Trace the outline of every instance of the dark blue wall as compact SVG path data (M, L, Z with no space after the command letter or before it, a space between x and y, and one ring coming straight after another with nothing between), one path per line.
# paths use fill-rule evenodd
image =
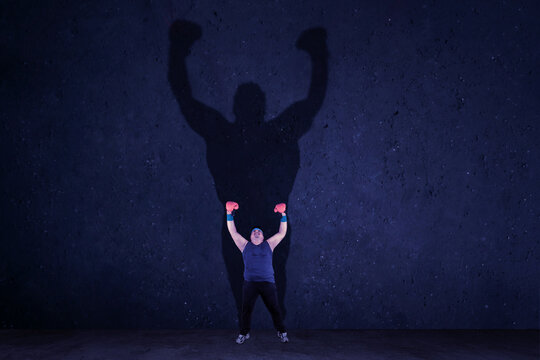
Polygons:
M225 229L224 200L240 202L235 221L246 238L252 226L262 227L267 238L279 229L279 217L273 211L274 203L287 202L290 233L274 252L276 279L288 328L539 328L540 292L538 159L539 115L539 11L535 1L463 2L404 1L372 2L277 1L235 6L207 1L149 1L37 2L9 0L0 5L1 55L1 207L0 318L2 327L190 328L195 327L236 328L243 266L241 256ZM253 318L253 328L271 328L270 316L259 299ZM304 36L303 46L296 43L303 30L320 27ZM234 98L243 117L235 122ZM265 115L253 110L264 104Z

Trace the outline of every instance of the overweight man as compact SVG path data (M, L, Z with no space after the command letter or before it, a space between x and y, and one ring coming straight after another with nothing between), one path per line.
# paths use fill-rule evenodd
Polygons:
M275 283L272 261L273 250L285 237L287 230L286 204L282 203L275 205L274 212L281 213L279 232L265 241L262 229L253 228L250 235L251 242L247 240L236 231L233 215L233 211L239 209L238 203L229 200L226 204L227 218L227 226L230 234L237 247L242 253L244 264L244 281L242 291L242 308L240 328L240 333L235 341L240 345L250 338L251 315L257 298L260 294L264 303L271 314L274 326L277 331L277 335L281 342L285 343L289 341L286 330L284 326L278 299L277 289Z

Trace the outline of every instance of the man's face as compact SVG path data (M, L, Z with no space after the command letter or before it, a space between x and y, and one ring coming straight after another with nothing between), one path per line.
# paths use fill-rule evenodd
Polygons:
M257 240L255 241L264 240L263 233L260 229L256 229L252 231L251 236L251 241Z

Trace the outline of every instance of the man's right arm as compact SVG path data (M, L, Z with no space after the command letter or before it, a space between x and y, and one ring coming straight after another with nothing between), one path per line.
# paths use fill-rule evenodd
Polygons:
M247 240L238 233L235 226L234 221L232 218L232 212L228 211L227 212L227 226L230 234L237 247L238 247L242 253L244 249L248 242Z

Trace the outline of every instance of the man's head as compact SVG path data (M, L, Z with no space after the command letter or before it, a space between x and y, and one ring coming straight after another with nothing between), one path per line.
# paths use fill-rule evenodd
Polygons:
M264 236L262 230L258 228L254 228L251 232L251 239L252 243L255 239L256 242L265 240L264 239Z

